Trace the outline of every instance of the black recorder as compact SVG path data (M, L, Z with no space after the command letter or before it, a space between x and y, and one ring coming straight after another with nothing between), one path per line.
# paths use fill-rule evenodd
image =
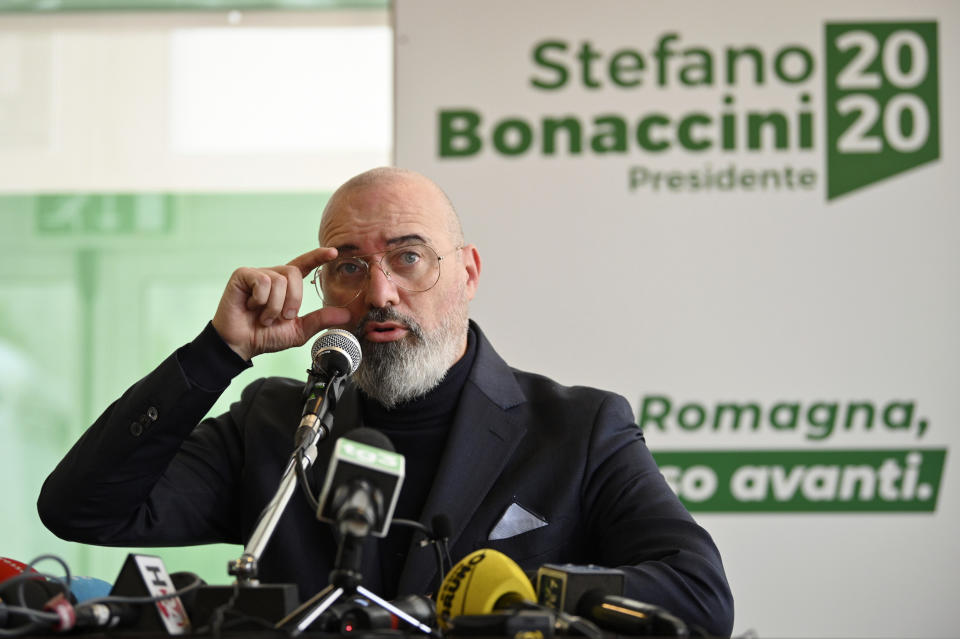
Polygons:
M624 635L670 637L689 637L689 629L683 621L658 606L623 597L625 574L619 570L589 565L583 566L567 564L546 564L539 569L537 577L537 594L539 603L555 610L585 618L593 622L602 629Z
M583 595L592 590L598 590L607 594L622 595L624 584L624 573L620 570L590 565L556 564L545 564L538 569L536 585L538 600L540 604L556 610L577 615L577 606Z

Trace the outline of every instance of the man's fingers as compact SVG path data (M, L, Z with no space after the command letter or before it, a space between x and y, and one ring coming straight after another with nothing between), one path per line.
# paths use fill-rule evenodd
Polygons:
M287 290L287 286L286 279L283 275L272 270L267 270L266 273L270 279L270 289L266 304L262 307L259 317L260 322L265 326L271 325L282 313Z
M321 247L312 250L291 260L288 265L296 268L300 271L301 279L305 278L315 269L319 266L333 259L337 256L337 249L328 247Z
M259 310L258 320L264 325L269 325L279 318L294 319L298 314L302 300L303 281L297 268L287 265L265 269L239 268L235 274L240 287L248 294L244 304L248 310Z
M343 308L330 307L326 307L315 310L301 317L302 329L305 339L308 339L320 331L327 328L343 326L350 321L350 314L348 310Z
M273 270L282 275L285 280L286 289L282 309L282 318L286 320L291 320L297 317L303 300L303 280L298 269L289 265L275 267Z
M325 261L336 254L336 249L318 249L296 259L300 266L290 264L266 268L240 268L234 271L220 301L213 319L213 326L228 345L246 360L264 352L273 352L302 344L311 336L324 328L349 323L349 313L343 309L328 309L309 314L305 319L298 317L303 301L304 284L301 266Z
M271 278L265 273L257 269L245 268L235 270L234 275L241 291L245 291L247 295L245 302L246 307L251 310L262 306L267 303L271 288Z

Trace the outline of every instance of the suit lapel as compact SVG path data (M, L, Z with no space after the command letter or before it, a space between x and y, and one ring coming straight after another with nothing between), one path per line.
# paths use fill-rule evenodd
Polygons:
M421 521L429 524L434 516L442 514L449 518L452 531L450 541L451 547L459 539L473 515L504 468L526 429L508 410L524 401L523 395L507 365L492 348L477 326L473 325L478 337L476 361L463 389L456 414L442 459L421 516ZM430 590L437 571L434 552L412 543L398 586L399 593L420 593Z

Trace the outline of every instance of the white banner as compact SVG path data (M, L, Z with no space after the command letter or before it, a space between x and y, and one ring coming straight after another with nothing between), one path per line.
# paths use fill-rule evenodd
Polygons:
M396 165L423 171L447 190L485 261L473 314L509 363L571 383L611 388L629 398L662 469L695 516L714 534L723 555L738 609L735 633L755 629L761 636L936 637L956 635L951 607L960 586L958 479L947 452L960 438L960 315L957 133L960 6L953 2L543 2L396 1Z

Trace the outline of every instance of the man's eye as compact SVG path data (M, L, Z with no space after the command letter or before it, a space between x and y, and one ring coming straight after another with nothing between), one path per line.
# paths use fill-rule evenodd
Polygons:
M335 271L338 276L345 277L351 277L363 273L364 269L362 265L356 262L341 262L336 266Z
M418 251L408 249L397 253L392 256L392 268L408 268L417 265L422 259L422 254Z

